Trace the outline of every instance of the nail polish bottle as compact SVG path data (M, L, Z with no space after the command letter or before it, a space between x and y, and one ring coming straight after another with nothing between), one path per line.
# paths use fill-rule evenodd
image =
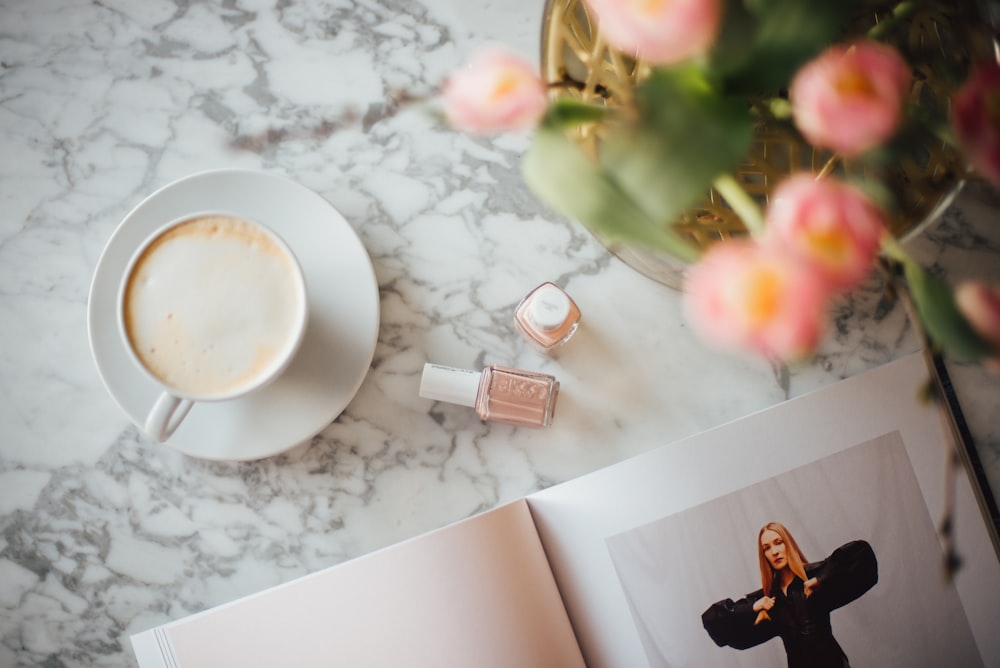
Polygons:
M481 419L527 427L540 428L549 426L553 415L560 385L554 376L495 365L488 366L481 372L438 365L429 363L424 365L419 392L421 397L470 407L474 408Z
M531 291L520 303L515 310L514 320L519 331L530 341L544 352L551 352L563 345L572 337L578 326L581 316L580 310L572 299L561 288L550 282L546 282Z

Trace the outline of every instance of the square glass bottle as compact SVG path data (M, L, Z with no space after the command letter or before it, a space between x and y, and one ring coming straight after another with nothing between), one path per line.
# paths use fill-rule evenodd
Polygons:
M546 282L531 291L519 304L515 310L514 320L518 329L527 339L544 352L552 352L567 342L577 330L581 316L580 309L568 294L554 283Z

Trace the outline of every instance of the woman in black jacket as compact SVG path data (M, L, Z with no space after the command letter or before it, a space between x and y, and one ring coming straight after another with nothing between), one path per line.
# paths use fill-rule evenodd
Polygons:
M877 561L870 545L864 541L854 541L841 546L822 562L808 563L788 530L781 523L769 522L758 533L758 553L763 587L736 602L728 598L711 605L702 615L703 626L716 644L741 649L753 647L777 636L782 639L790 668L849 668L848 659L832 634L830 612L858 598L878 582Z

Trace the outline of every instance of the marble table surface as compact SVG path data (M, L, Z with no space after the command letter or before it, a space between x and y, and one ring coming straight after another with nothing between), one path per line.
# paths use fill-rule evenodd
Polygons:
M550 213L531 196L518 175L527 137L469 138L440 125L429 102L399 105L399 92L428 97L473 48L489 40L501 40L536 59L542 0L232 0L228 2L0 0L0 586L0 666L134 666L128 635L375 550L885 363L920 347L904 308L884 300L880 280L837 304L834 325L815 361L790 371L705 349L684 324L677 293L638 274L609 253L578 225ZM149 193L183 176L216 168L245 168L287 176L320 194L345 216L370 253L380 294L381 322L371 369L343 414L311 440L274 457L252 462L208 462L150 442L110 399L90 355L86 325L89 284L103 248L123 217ZM470 409L422 400L416 390L425 360L470 369L496 363L555 374L563 385L553 426L544 431L481 422ZM968 187L942 218L911 245L915 252L950 279L983 274L1000 281L1000 200L986 188ZM563 285L584 311L582 329L557 357L539 354L516 333L510 316L521 296L546 279ZM949 364L977 446L995 489L1000 481L1000 379L968 366Z

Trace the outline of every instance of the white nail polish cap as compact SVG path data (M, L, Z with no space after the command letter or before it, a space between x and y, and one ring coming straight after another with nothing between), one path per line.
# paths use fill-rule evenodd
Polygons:
M481 372L426 363L423 369L418 396L425 398L470 407L475 407L481 378Z
M568 296L556 286L551 284L544 284L531 295L531 300L528 311L528 316L533 324L545 331L553 331L563 325L570 312L570 302Z

